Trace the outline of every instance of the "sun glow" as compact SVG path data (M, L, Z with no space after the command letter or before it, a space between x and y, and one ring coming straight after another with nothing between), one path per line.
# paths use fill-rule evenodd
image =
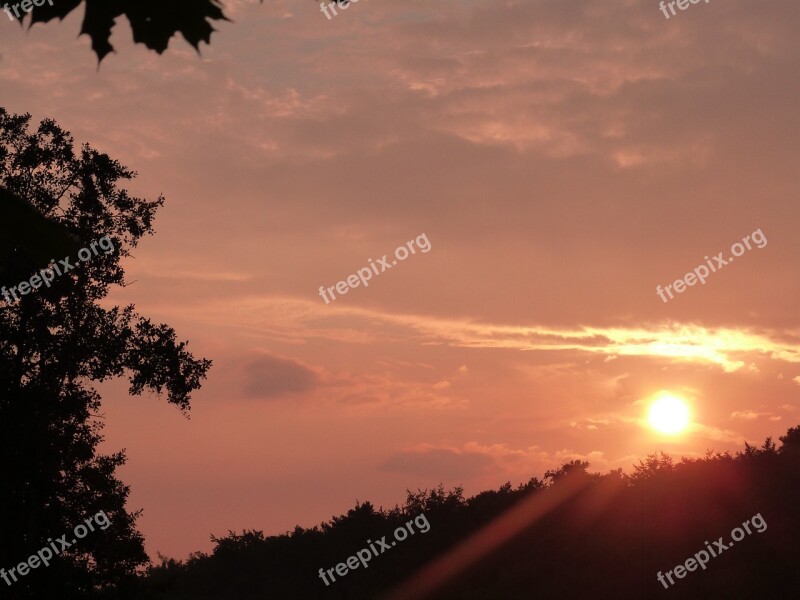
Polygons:
M650 406L648 417L648 421L651 427L662 433L672 435L680 433L686 429L689 424L690 418L690 413L687 403L683 400L677 397L670 395L663 395L656 399Z

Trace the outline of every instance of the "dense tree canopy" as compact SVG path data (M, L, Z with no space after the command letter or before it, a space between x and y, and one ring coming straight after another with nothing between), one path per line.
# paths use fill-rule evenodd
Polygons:
M112 525L87 537L56 557L50 566L3 589L3 598L87 597L92 591L112 587L117 598L138 567L146 563L142 538L135 526L137 513L126 511L127 487L115 477L115 469L125 461L122 451L105 457L96 452L102 429L101 397L91 383L127 375L133 396L147 390L160 394L183 411L188 411L191 393L199 387L211 362L193 357L171 328L137 315L133 307L100 307L111 286L126 283L121 261L144 235L151 234L154 216L164 199L148 200L132 197L118 185L136 174L86 144L76 153L70 135L48 119L31 132L29 115L13 115L0 108L0 174L1 202L15 204L9 212L35 225L34 231L65 232L54 248L51 240L7 237L0 260L6 281L34 281L50 258L64 259L64 254L43 258L42 248L52 252L80 248L78 255L95 245L87 260L66 256L71 265L45 285L32 286L23 294L18 283L17 301L0 298L0 462L3 466L0 507L0 567L14 566L47 544L47 538L58 538L100 511L108 515Z

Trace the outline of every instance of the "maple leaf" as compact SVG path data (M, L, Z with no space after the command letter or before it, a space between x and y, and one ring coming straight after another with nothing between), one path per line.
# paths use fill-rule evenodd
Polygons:
M29 14L31 25L38 22L46 23L56 19L62 20L81 5L85 5L84 18L80 33L90 36L93 49L100 62L114 49L110 42L111 33L117 19L124 16L128 19L132 30L134 42L142 44L160 54L167 49L170 39L178 33L199 52L199 42L210 43L211 33L216 30L212 27L212 21L229 20L224 14L222 4L217 0L53 0L52 7L48 1L41 6L34 6Z

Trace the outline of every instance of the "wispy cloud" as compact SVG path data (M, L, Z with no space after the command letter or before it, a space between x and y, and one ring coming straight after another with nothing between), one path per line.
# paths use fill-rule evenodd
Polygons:
M442 344L456 347L516 350L522 352L545 351L570 351L609 357L628 356L665 360L670 362L715 365L727 372L739 371L755 360L800 363L800 343L787 341L783 333L757 332L746 329L708 327L692 324L668 323L628 328L616 327L581 326L557 328L535 325L504 325L423 315L398 314L374 309L326 306L299 299L249 296L180 309L183 315L189 309L200 321L236 323L253 333L281 339L334 339L348 343L363 344L413 339L420 345Z

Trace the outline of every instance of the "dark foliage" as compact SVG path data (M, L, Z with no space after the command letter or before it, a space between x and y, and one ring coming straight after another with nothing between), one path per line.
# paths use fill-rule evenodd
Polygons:
M114 49L109 41L116 19L124 16L129 21L135 43L141 43L160 54L167 49L169 40L179 32L189 44L198 50L200 42L210 43L213 21L228 20L224 14L221 3L216 0L55 0L52 6L47 3L38 7L34 6L29 17L30 23L47 22L57 18L62 20L69 14L83 5L85 10L81 33L90 36L92 47L100 61Z
M410 492L403 507L378 511L369 503L359 503L346 514L312 529L297 528L285 535L266 537L260 531L233 532L218 540L211 555L197 553L184 562L164 559L147 573L140 596L151 600L282 599L303 600L392 598L388 594L416 572L512 509L558 494L566 485L576 485L577 492L489 555L463 571L428 598L451 600L606 599L621 600L671 598L706 600L711 599L797 598L800 587L798 571L800 528L800 427L788 431L779 450L770 439L760 448L748 446L736 455L708 453L705 458L675 462L663 454L649 456L628 476L617 470L604 475L588 473L588 463L575 461L515 489L510 484L464 499L461 489ZM370 562L367 569L357 568L327 587L318 576L318 568L332 568L366 546L367 540L392 539L392 531L423 511L431 525L428 534L417 533ZM689 572L670 589L664 589L655 574L672 570L722 535L728 541L734 528L759 513L768 526L763 533L754 532L709 562L706 569Z
M27 230L16 230L5 221L0 252L0 263L5 279L26 280L51 259L71 254L77 268L58 277L51 287L40 287L9 305L0 299L0 463L3 469L0 490L0 569L14 567L63 534L73 537L73 528L103 510L112 523L106 530L98 529L54 559L49 567L35 570L9 587L0 581L0 598L93 598L100 590L113 590L113 597L123 598L137 568L147 563L142 537L134 525L139 513L125 510L129 489L115 477L115 470L126 461L122 451L105 457L95 451L102 438L101 396L90 384L127 375L131 394L166 391L167 401L188 412L191 392L198 388L211 362L193 358L171 328L136 315L133 306L104 308L99 305L112 285L124 285L126 276L120 262L144 235L152 233L152 220L163 199L152 201L131 197L117 185L136 174L86 144L76 154L71 137L52 121L44 120L34 132L29 129L30 115L12 115L0 109L0 215L31 225ZM116 250L79 264L72 250L85 247L107 235ZM28 236L28 230L39 235L54 235L52 239Z

